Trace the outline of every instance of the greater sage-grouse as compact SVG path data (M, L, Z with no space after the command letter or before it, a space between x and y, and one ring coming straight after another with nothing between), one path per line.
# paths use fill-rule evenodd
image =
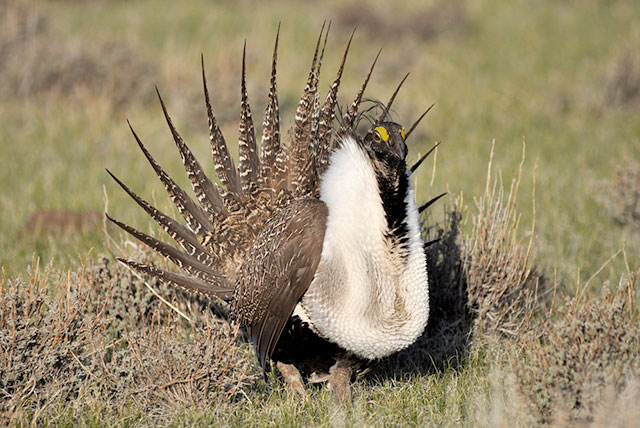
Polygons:
M246 328L263 368L272 360L295 391L305 395L302 373L310 382L328 380L340 398L348 397L351 377L365 370L371 362L408 347L420 336L427 324L429 309L427 269L419 215L433 200L418 209L409 177L426 155L409 170L406 165L407 148L405 141L423 116L406 133L403 127L386 119L399 85L387 105L377 104L381 111L377 118L357 112L379 53L355 98L336 121L337 94L351 39L348 43L336 77L322 102L317 90L326 37L319 53L324 26L315 49L307 83L298 105L287 145L281 139L276 77L278 35L276 39L267 104L259 152L246 87L244 51L243 55L238 153L239 159L237 169L213 112L203 69L204 96L208 115L213 162L220 184L210 179L174 127L161 98L162 109L198 201L194 200L168 176L131 129L138 145L157 174L187 224L179 222L146 202L113 175L115 181L178 243L178 249L109 217L111 221L179 266L182 274L127 260L120 261L140 271L187 290L231 302L231 320ZM364 136L356 134L357 121L365 116L373 123Z

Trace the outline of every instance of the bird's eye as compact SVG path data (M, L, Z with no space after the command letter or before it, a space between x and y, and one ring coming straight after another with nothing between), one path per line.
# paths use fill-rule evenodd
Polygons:
M375 128L375 139L378 143L381 139L386 142L389 140L389 134L386 128L382 127L383 126L379 126Z
M374 134L374 141L379 142L380 142L381 138L379 134L377 132L375 133Z

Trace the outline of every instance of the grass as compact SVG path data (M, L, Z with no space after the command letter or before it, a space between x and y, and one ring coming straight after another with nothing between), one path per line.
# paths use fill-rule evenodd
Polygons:
M79 275L84 266L100 266L101 255L114 250L99 226L69 231L53 225L38 237L25 228L31 216L42 210L85 212L108 210L148 231L150 222L108 178L106 166L141 194L167 207L167 200L136 147L124 121L127 117L161 164L183 185L187 182L152 90L157 83L180 130L203 164L209 157L199 69L200 53L204 55L214 106L228 141L234 141L239 113L239 74L242 42L247 39L248 88L254 114L260 119L264 107L273 39L278 22L282 22L278 77L283 125L287 129L311 59L309 54L324 18L334 21L320 87L327 88L352 27L358 26L342 89L343 103L355 92L380 45L384 48L368 93L385 101L405 71L412 74L395 104L397 120L409 125L429 104L437 103L409 143L411 159L440 140L434 181L432 164L422 167L415 181L419 203L448 190L447 210L437 210L429 221L443 220L441 233L448 236L430 253L437 269L434 312L427 339L356 384L352 408L335 407L328 390L316 389L310 402L300 403L278 382L256 383L230 404L195 388L198 405L148 409L146 400L125 387L117 393L105 383L75 383L68 397L77 397L77 387L87 388L81 407L65 408L65 400L25 398L19 413L9 413L6 403L0 407L10 423L102 426L159 423L170 425L336 425L527 426L531 423L598 423L613 414L637 414L637 380L603 386L596 405L572 410L553 404L540 407L517 378L519 360L528 374L540 369L531 361L543 354L547 343L529 336L530 328L571 325L558 310L607 303L622 279L633 285L640 265L640 234L625 206L635 207L639 185L634 179L640 152L639 36L640 6L635 1L533 2L468 1L451 8L447 2L411 0L400 5L357 3L219 2L194 1L187 6L171 2L6 2L0 5L0 253L4 290L28 285L38 258L56 274L39 283L45 300L55 300L65 285L95 284ZM107 325L90 336L114 339L151 321L130 317L156 299L142 287L125 321L114 324L114 315L99 319ZM629 329L637 328L639 305L636 297L621 316ZM487 164L493 149L493 177L500 177L493 197L485 193ZM491 241L481 234L508 224L509 239ZM492 263L491 248L506 258L492 272L481 271ZM501 324L507 307L527 315ZM547 381L542 389L551 397L566 397L554 385ZM186 337L167 338L179 349L193 342L189 333ZM519 178L519 192L508 201L508 188ZM524 291L511 300L500 297L511 288ZM459 211L459 230L445 219ZM621 393L614 399L605 399L607 386ZM638 350L617 359L633 364ZM138 342L122 341L123 356ZM506 192L501 204L491 205L503 187ZM537 295L531 282L516 279L536 277ZM46 317L51 306L46 304L38 317ZM187 333L192 326L173 320ZM584 300L563 304L565 296ZM476 278L507 278L501 283ZM84 371L71 357L72 370ZM117 244L125 238L111 230ZM527 155L521 165L523 140ZM121 303L131 298L122 290Z

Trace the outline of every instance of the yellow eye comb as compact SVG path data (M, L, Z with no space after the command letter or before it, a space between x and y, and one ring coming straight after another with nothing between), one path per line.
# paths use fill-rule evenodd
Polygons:
M379 126L375 128L375 131L380 135L384 142L386 142L389 140L389 136L388 131L383 127Z

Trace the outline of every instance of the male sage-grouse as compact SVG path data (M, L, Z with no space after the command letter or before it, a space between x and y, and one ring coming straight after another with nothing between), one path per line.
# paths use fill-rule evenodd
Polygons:
M420 336L426 326L429 310L427 269L419 215L433 200L417 208L409 177L426 155L408 170L406 163L407 149L405 141L423 116L406 133L402 126L386 120L398 86L387 105L376 104L381 112L378 117L357 112L375 63L375 59L361 88L340 119L336 120L337 94L351 39L347 46L337 74L323 102L318 93L318 79L327 36L319 55L324 26L315 49L307 83L298 105L287 145L281 139L276 77L277 35L274 49L270 85L259 153L246 87L244 52L241 85L241 114L239 126L239 159L237 169L213 112L203 69L204 96L208 115L213 162L220 184L210 179L174 127L161 98L161 106L197 199L197 203L167 175L131 129L137 142L184 219L186 225L156 209L112 175L117 182L178 244L178 249L109 217L111 221L179 266L181 274L127 260L120 260L133 268L184 289L230 302L232 321L246 327L262 367L272 360L295 392L305 394L302 374L309 382L328 380L340 399L348 397L351 377L365 370L371 362L406 348ZM364 116L373 123L364 136L356 133L357 122Z

